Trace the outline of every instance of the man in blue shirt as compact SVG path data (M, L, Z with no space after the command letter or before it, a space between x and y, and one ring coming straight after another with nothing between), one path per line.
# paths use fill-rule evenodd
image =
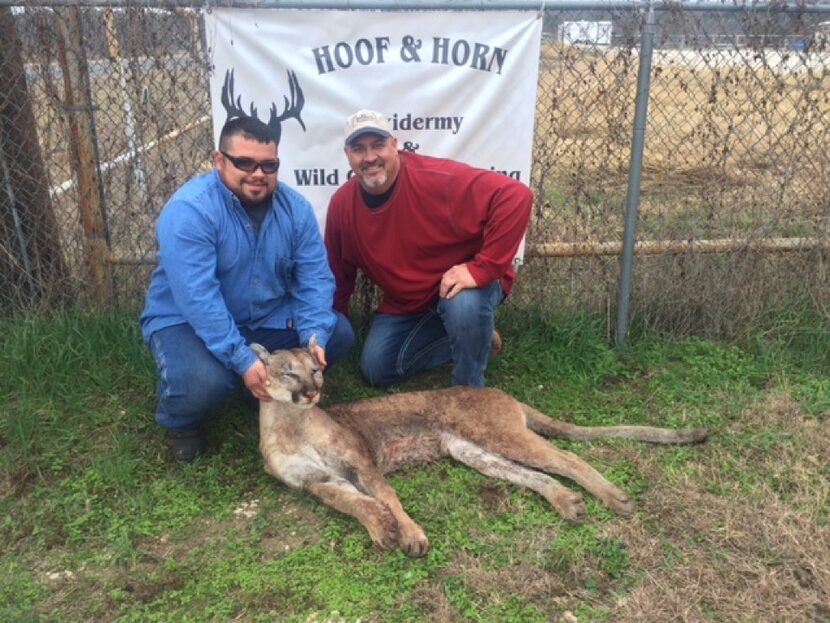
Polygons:
M332 309L334 282L311 204L299 194L276 179L279 163L277 143L270 127L254 117L228 120L221 132L213 171L187 181L168 201L157 220L158 265L152 275L140 321L143 335L153 354L159 373L156 421L167 430L166 441L175 459L189 462L204 452L203 424L225 397L242 383L258 400L270 400L265 390L267 377L264 365L248 345L255 341L270 350L307 345L312 335L316 335L315 355L321 366L331 365L346 353L355 339L347 319Z

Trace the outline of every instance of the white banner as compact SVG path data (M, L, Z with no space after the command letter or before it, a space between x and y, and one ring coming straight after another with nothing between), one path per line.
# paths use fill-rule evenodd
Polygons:
M330 195L351 175L343 150L345 117L363 107L386 113L402 148L437 157L447 157L501 172L529 184L542 18L535 12L420 12L233 9L213 8L204 17L213 70L210 83L215 138L229 116L255 114L279 132L280 180L301 192L314 206L322 227Z

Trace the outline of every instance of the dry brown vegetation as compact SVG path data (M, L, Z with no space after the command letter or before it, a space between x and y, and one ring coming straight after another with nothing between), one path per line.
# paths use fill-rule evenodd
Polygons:
M828 241L830 195L830 49L820 47L801 55L776 49L731 48L654 51L637 231L638 240L741 240L800 237ZM548 44L543 49L537 107L534 171L538 202L528 241L532 244L554 241L589 242L622 241L638 64L636 48L587 49ZM830 302L830 283L825 270L826 252L762 253L744 251L738 243L733 250L712 255L685 252L637 260L631 313L675 335L702 334L715 337L739 338L788 305L808 305L822 315ZM530 259L521 276L531 300L558 309L591 309L614 319L619 265L615 258Z
M802 53L781 47L657 48L653 57L637 237L644 240L739 239L798 237L827 240L830 203L830 52L826 43ZM538 205L528 239L530 244L561 241L590 242L621 241L639 60L637 47L594 48L569 46L545 41L541 53L532 176ZM99 51L89 62L99 159L103 164L129 151L125 128L128 105L138 144L164 140L139 158L144 184L124 162L104 171L102 178L111 258L148 258L153 252L152 224L163 202L183 180L204 165L211 148L208 123L176 136L177 131L210 113L206 94L207 70L190 13L177 25L191 34L189 43L180 36L170 50L141 49L140 25L153 16L133 10L123 17L122 46L130 45L141 54L125 54L123 64ZM780 300L805 300L820 310L830 303L830 288L817 266L824 254L797 253L797 260L774 257L762 261L775 269L754 270L755 261L740 262L741 250L717 258L689 254L638 265L634 312L680 335L698 331L712 336L741 337L758 318L731 307L729 291L742 291L741 300L752 296L760 313L774 312ZM618 272L614 263L584 258L571 260L534 260L523 278L540 303L564 310L560 304L612 314ZM25 52L42 63L31 65L31 86L43 149L53 187L72 177L67 149L63 86L58 70L53 21L40 24L39 50ZM77 212L77 192L71 187L54 197L65 256L81 287L84 243ZM120 302L140 301L149 267L129 264L112 267ZM698 305L692 291L707 292L703 302L716 322L708 324L686 317L685 307ZM717 275L716 279L657 290L678 282L676 274ZM691 15L682 16L696 33L702 30Z
M830 50L809 58L784 60L778 50L727 49L708 51L657 51L653 61L644 165L641 233L646 237L727 237L763 231L763 235L794 235L795 230L823 236L830 191L827 178L830 137L825 129L830 121ZM607 240L609 226L621 232L620 200L625 194L628 174L638 58L630 49L586 50L550 45L543 52L537 113L537 142L535 164L541 186L549 194L565 196L540 215L536 226L571 227L564 239ZM580 218L582 204L596 204L594 218ZM547 233L535 231L537 237L554 238L555 228ZM564 202L565 211L553 210Z

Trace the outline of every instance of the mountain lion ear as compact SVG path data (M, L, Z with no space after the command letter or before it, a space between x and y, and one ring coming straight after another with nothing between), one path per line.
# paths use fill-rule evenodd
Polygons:
M312 334L309 340L308 344L307 349L312 356L314 356L314 350L318 345L316 334Z
M263 362L267 362L267 360L270 354L263 346L257 343L251 343L249 346L257 355Z

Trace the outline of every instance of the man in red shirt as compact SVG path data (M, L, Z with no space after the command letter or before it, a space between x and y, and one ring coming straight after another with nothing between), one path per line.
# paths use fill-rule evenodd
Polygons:
M384 114L363 109L347 119L344 151L354 175L334 193L329 205L324 238L336 284L334 308L347 315L358 268L383 291L383 298L375 314L361 354L361 371L369 383L379 386L393 384L416 373L453 362L452 384L482 386L494 331L494 310L509 292L515 276L512 263L529 222L533 198L529 187L500 173L472 167L463 163L398 150L398 143Z

